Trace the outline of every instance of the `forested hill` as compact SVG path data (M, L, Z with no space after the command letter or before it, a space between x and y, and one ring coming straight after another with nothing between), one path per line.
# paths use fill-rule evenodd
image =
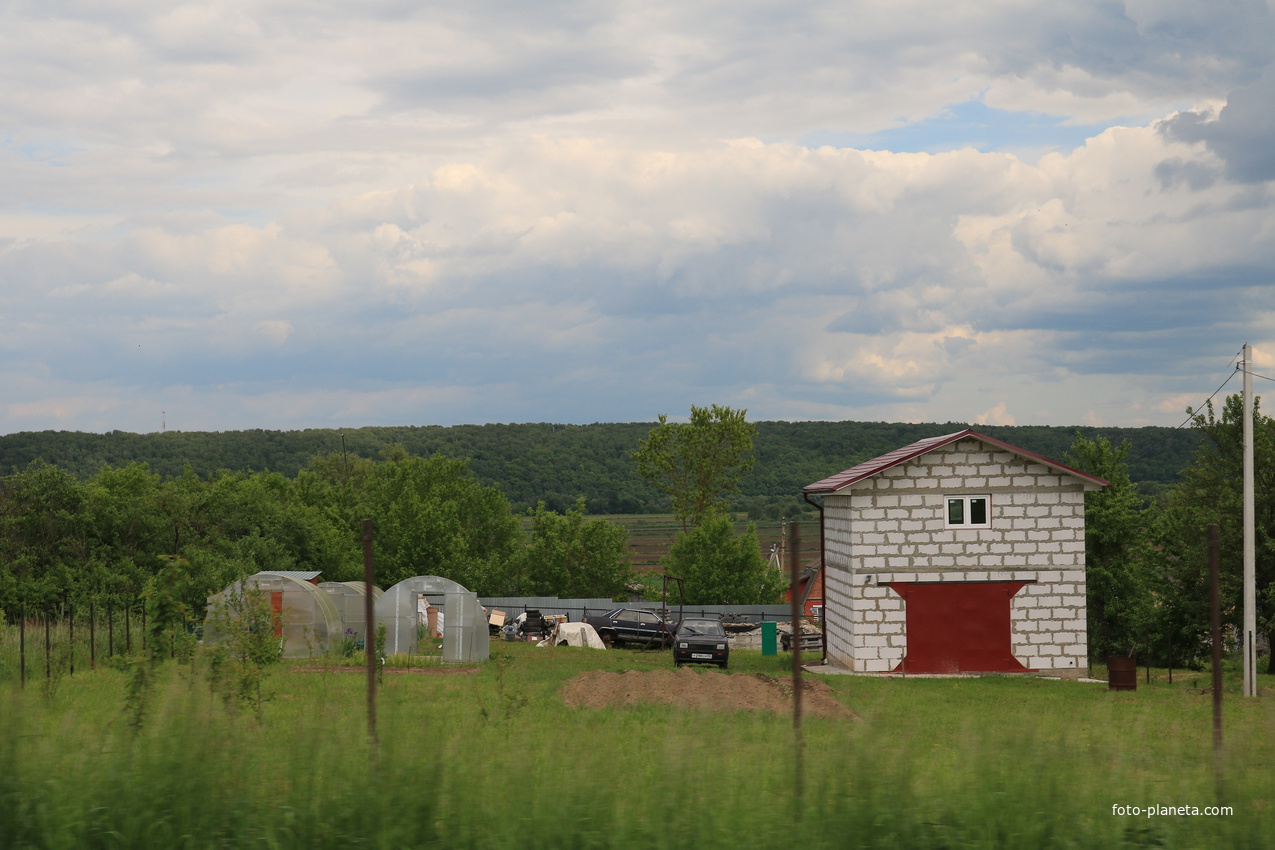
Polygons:
M276 472L292 478L316 455L343 452L342 437L349 455L377 459L386 447L396 443L414 455L442 454L467 459L480 481L497 484L517 507L543 500L554 509L566 508L579 496L584 496L592 513L632 513L660 509L661 495L638 477L631 455L653 423L603 423L588 425L519 424L377 427L342 430L129 433L25 432L0 436L0 471L7 473L39 458L84 478L107 466L118 467L141 461L163 476L179 476L187 466L204 479L219 470ZM902 424L851 422L757 422L756 467L743 481L739 505L796 501L804 485L914 441L963 429L963 424ZM1174 483L1200 440L1197 432L1164 428L1082 428L1035 426L980 426L975 430L1060 461L1078 432L1091 439L1097 436L1130 443L1131 475L1136 482Z

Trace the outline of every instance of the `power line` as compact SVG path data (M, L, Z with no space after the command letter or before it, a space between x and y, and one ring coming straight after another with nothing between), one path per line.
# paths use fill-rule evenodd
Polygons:
M1215 391L1205 400L1204 404L1193 408L1189 408L1190 410L1197 411L1208 405L1235 376L1244 370L1237 364L1235 368ZM1173 430L1179 430L1193 420L1195 413L1189 414L1186 420Z
M1193 411L1197 411L1209 404L1242 369L1237 362L1243 353L1238 351L1231 362L1234 367L1227 377L1201 405L1187 409ZM1179 431L1192 421L1197 414L1193 413L1188 414L1187 418L1158 443L1131 460L1127 465L1130 466L1163 446Z

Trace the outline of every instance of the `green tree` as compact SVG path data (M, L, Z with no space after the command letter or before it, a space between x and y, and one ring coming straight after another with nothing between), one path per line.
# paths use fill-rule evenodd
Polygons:
M182 559L175 556L165 556L162 560L163 566L148 582L145 590L147 619L144 658L134 662L129 677L125 703L130 727L135 731L140 730L150 706L159 665L170 654L176 655L178 635L185 636L186 607L180 601L180 586L184 579ZM193 637L188 647L193 650Z
M481 485L470 473L467 462L436 454L428 458L403 457L378 464L367 477L364 505L375 522L378 581L387 586L416 575L437 575L449 578L482 595L491 595L507 584L509 568L521 536L517 518L513 514L507 499L498 489Z
M666 574L678 576L685 580L686 603L695 605L728 604L770 604L776 602L785 586L784 576L761 555L755 527L750 523L743 535L736 535L731 518L720 512L713 512L702 518L699 525L688 532L680 533L662 562Z
M1089 655L1096 658L1129 653L1143 638L1148 626L1150 599L1147 575L1147 530L1140 497L1128 474L1127 457L1131 446L1127 442L1115 447L1103 436L1090 440L1078 433L1072 446L1064 456L1066 462L1077 468L1109 481L1110 487L1085 494L1086 570Z
M0 608L16 612L20 602L32 607L52 605L73 596L91 556L91 523L85 486L68 473L37 459L22 471L16 471L0 481Z
M328 581L355 578L359 561L357 540L340 512L309 501L303 484L274 473L221 472L205 482L188 469L183 475L167 481L159 488L157 511L162 518L161 553L183 556L188 562L185 602L197 610L208 595L221 590L238 577L264 570L319 570Z
M367 458L341 453L328 453L313 457L296 478L297 497L303 503L331 517L332 521L343 525L356 537L360 535L361 521L368 515L364 505L368 479L377 464Z
M1173 591L1189 632L1204 636L1208 629L1205 537L1209 523L1219 525L1223 619L1228 625L1239 626L1242 617L1243 401L1239 394L1227 397L1219 417L1210 401L1202 411L1188 409L1194 427L1204 438L1183 475L1183 481L1171 489L1166 506L1166 515L1158 541L1163 573L1173 584ZM1270 635L1275 624L1275 476L1275 421L1260 412L1260 405L1255 403L1253 413L1255 477L1255 560L1258 630ZM1275 655L1267 671L1275 673ZM1186 605L1187 600L1199 600L1199 604Z
M267 668L281 661L283 644L277 635L282 621L273 611L269 595L253 581L242 578L227 588L218 605L211 607L205 629L205 638L211 644L210 675L214 689L221 692L229 708L241 703L253 707L258 724L262 719L262 708L266 698L263 685Z
M628 531L623 527L601 518L585 519L585 500L579 499L573 508L562 514L548 510L543 502L527 514L531 520L530 540L516 557L511 592L519 595L554 595L567 598L616 598L625 594L634 578L627 547Z
M122 601L135 599L151 576L156 575L161 567L161 556L172 551L166 547L170 541L168 520L160 508L161 479L143 463L131 463L122 468L102 467L86 484L91 546L90 559L78 588L81 602L85 599Z
M1168 661L1170 641L1174 662L1193 666L1204 662L1210 651L1210 593L1207 542L1207 527L1214 518L1211 511L1174 492L1164 505L1153 506L1146 511L1151 546L1148 551L1148 582L1151 589L1151 606L1143 640L1138 642L1151 660L1162 664ZM1220 578L1223 623L1238 623L1238 613L1231 602L1240 598L1240 578L1238 573L1223 569Z
M658 424L641 442L633 456L642 477L671 497L673 510L685 533L698 526L707 514L725 507L725 497L738 491L741 477L754 466L753 441L756 427L746 421L746 410L735 410L713 404L710 409L692 406L690 421L686 423L670 423L666 414L659 414Z

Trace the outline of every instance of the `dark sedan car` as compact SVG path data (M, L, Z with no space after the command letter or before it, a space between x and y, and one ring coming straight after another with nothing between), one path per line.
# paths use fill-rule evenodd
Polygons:
M673 653L675 666L680 666L685 663L702 663L715 664L724 669L728 667L729 644L725 628L719 620L704 618L687 618L682 620L675 635Z
M643 609L617 608L600 615L583 617L583 622L593 626L604 643L608 646L621 646L628 643L654 647L666 647L672 642L673 628L655 612Z

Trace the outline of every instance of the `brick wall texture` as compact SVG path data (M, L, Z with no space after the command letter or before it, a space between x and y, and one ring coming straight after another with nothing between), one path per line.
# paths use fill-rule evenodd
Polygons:
M1087 662L1084 508L1085 481L1034 460L972 438L963 439L882 472L825 498L826 628L830 661L860 672L892 671L903 659L907 646L905 602L887 584L891 582L954 582L1029 581L1011 600L1011 647L1016 658L1026 667L1055 675L1078 676ZM945 529L946 496L990 495L990 529Z

